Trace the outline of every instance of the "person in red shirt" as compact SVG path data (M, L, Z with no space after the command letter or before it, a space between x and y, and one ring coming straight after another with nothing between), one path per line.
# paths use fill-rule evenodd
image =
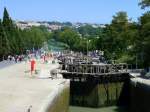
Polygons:
M36 63L34 59L32 59L31 62L31 76L32 74L35 70L35 65Z

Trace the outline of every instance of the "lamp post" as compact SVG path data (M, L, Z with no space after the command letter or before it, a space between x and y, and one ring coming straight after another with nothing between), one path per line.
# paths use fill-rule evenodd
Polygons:
M88 56L88 39L87 41L87 58Z
M138 55L136 53L136 70L138 67Z
M89 46L88 45L91 40L88 40L87 38L87 64L88 62L88 48Z

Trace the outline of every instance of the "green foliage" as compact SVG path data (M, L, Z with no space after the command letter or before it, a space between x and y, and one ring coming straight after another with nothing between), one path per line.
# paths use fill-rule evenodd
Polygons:
M128 34L129 34L129 27L128 18L126 12L118 12L114 17L113 15L113 19L111 24L106 26L103 31L103 32L98 41L100 45L99 49L100 48L102 48L105 52L106 57L110 59L117 59L123 57L121 56L123 53L127 53L127 48L129 44L128 39L130 38Z
M58 51L68 49L70 47L68 45L62 42L57 41L53 39L49 39L51 40L48 40L48 46L50 50L54 51Z
M13 22L9 16L8 12L7 11L5 7L3 16L3 20L0 20L0 59L4 56L6 56L10 54L21 54L28 50L34 49L38 49L42 47L44 42L48 41L50 45L50 46L54 46L56 48L61 48L66 49L83 52L87 53L87 49L90 50L103 50L106 58L110 60L117 60L115 61L119 63L123 63L125 62L133 64L137 61L140 66L142 67L146 67L150 66L150 30L150 13L149 11L142 15L137 23L129 20L126 12L119 12L114 15L111 23L102 28L97 28L90 26L92 25L87 25L77 28L72 28L72 24L68 22L67 23L63 23L55 22L55 24L63 24L64 27L60 30L54 31L50 34L47 29L43 26L39 27L33 27L29 29L20 30ZM142 0L140 4L142 8L149 7L150 5L150 0ZM53 41L49 41L50 40L55 40ZM68 26L69 24L69 27L65 27Z
M0 59L3 59L1 58L9 53L9 48L10 50L9 46L9 42L7 38L7 36L4 30L1 20L0 21Z
M7 31L11 31L13 26L13 23L10 17L9 16L8 12L6 8L4 8L3 19L3 23L2 21L3 25L3 26Z
M42 27L33 27L29 29L22 30L17 27L13 22L9 16L9 15L6 8L4 8L3 18L2 22L0 19L0 59L1 61L2 57L7 56L11 54L11 55L22 54L26 52L26 50L30 50L34 48L34 49L38 49L42 47L44 42L48 40L50 36L50 34L45 27L41 26Z
M71 50L86 52L88 48L88 50L103 50L106 58L109 60L116 60L117 63L125 63L136 64L136 60L140 66L143 67L149 66L150 61L149 56L150 58L150 49L149 51L150 45L150 12L145 13L140 19L139 23L132 22L129 20L126 12L118 12L113 18L111 24L106 25L106 27L102 28L94 28L90 25L83 26L76 29L66 28L64 28L61 30L56 31L52 33L51 37L58 41L60 41L68 45Z
M142 61L143 61L143 65L146 66L150 66L150 49L149 51L150 47L150 12L146 12L140 19L140 24L141 22L139 33L140 31L140 36L137 40L137 44L136 45L138 50L139 56L140 56Z
M86 36L89 35L94 37L98 36L101 31L101 28L94 28L90 25L84 25L86 26L82 26L77 29L77 30L82 36Z
M150 6L150 0L140 0L142 1L138 4L140 5L142 9L146 9L145 8Z

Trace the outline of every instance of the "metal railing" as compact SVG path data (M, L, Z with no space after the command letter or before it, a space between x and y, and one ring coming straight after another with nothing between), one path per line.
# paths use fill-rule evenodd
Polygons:
M124 73L128 72L128 65L126 64L104 64L100 65L100 64L95 65L91 64L64 64L65 68L64 70L69 73L75 73L79 74L77 73L92 74L97 74L108 73L110 74L113 73L111 74L116 73Z

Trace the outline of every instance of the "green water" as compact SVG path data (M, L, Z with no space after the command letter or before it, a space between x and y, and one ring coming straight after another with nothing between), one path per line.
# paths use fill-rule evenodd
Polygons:
M121 108L116 106L101 108L97 108L99 109L95 108L91 108L79 107L70 106L69 111L70 112L126 112L128 111L124 108Z

